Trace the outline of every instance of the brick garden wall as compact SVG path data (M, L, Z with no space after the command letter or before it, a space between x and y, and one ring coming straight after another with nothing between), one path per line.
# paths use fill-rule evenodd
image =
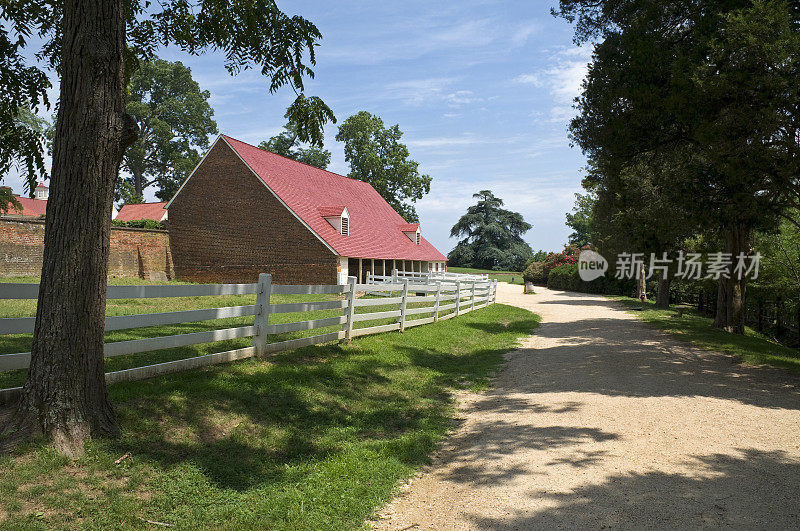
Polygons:
M200 282L255 282L260 272L272 273L274 282L284 284L337 284L338 258L286 208L275 197L239 158L224 141L218 141L197 170L171 205L169 211L169 227L171 238L171 246L177 278Z
M152 280L166 280L174 277L169 239L169 235L166 231L112 227L110 241L109 276L128 277L137 277ZM44 222L39 220L0 219L0 276L39 276L41 272L44 235Z

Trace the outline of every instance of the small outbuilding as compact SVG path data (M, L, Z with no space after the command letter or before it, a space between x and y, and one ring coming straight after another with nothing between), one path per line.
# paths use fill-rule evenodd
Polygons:
M447 258L423 237L419 223L409 224L368 184L283 157L221 134L168 205L170 238L176 276L184 280L223 282L255 282L259 273L270 272L277 283L320 284L345 283L347 276L355 276L364 281L368 272L390 275L392 270L422 272L445 271Z
M155 202L151 203L126 204L122 206L114 219L120 221L151 220L159 222L163 222L167 220L168 213L165 209L167 202Z

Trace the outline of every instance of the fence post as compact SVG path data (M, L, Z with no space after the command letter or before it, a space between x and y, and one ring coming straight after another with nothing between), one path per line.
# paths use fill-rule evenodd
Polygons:
M269 317L272 282L271 274L261 273L258 278L258 285L254 324L256 328L256 333L253 337L253 345L256 356L263 356L266 354L267 338L267 328Z
M405 278L403 281L404 286L403 288L402 299L400 305L400 310L401 314L399 318L400 326L400 333L404 332L405 328L405 324L407 304L408 293L409 279Z
M472 282L471 292L471 296L470 311L472 311L475 309L476 295L476 282Z
M460 311L461 295L461 281L457 279L456 284L455 314L456 318L458 316Z
M395 267L392 271L392 284L396 284L397 283L398 271Z
M438 322L439 318L439 311L441 291L441 282L436 282L436 296L434 310L434 322Z
M345 337L345 341L349 344L351 343L353 324L356 296L355 298L357 278L353 276L348 276L347 282L350 289L347 295L348 306L345 310L347 319L344 325Z
M366 284L372 284L372 272L368 271L367 274L366 280Z

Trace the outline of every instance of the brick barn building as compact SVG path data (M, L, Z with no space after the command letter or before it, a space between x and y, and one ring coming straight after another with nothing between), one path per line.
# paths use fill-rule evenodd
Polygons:
M280 156L226 136L221 135L168 204L171 247L176 276L185 280L223 282L254 282L260 272L270 272L277 283L328 284L344 283L348 275L365 279L367 272L390 275L392 270L425 272L445 270L447 258L421 235L419 224L409 224L367 183L352 179Z

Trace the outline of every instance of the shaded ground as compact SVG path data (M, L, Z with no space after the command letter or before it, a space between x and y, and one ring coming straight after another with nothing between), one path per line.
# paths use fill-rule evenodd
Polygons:
M415 479L401 496L383 510L376 527L391 529L505 529L599 527L642 528L731 527L740 528L798 528L800 516L800 378L774 368L736 365L730 356L695 349L641 323L615 303L598 296L537 289L537 295L522 295L519 287L501 284L497 301L526 308L541 314L544 324L509 359L490 391L484 395L466 394L461 397L463 424L438 454L430 470Z

